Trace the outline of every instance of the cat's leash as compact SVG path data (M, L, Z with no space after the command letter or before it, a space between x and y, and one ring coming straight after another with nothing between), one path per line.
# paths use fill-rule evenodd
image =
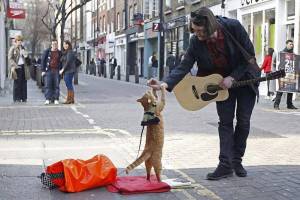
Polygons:
M145 126L143 124L142 129L142 131L141 132L139 146L137 155L136 160L138 158L139 154L142 141L142 137L144 129ZM126 173L126 170L122 170L119 174L118 172L118 176Z

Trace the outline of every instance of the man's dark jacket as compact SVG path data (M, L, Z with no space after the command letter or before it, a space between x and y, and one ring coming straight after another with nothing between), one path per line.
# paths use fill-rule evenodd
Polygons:
M50 70L49 63L50 65L51 53L51 48L49 48L45 50L42 56L41 65L43 73L44 72L46 72ZM60 70L62 67L61 56L62 58L62 52L58 50L57 50L59 54L59 58L58 65L57 69Z
M197 62L198 68L198 74L201 74L201 72L208 73L211 71L213 74L214 67L206 45L206 41L200 41L194 34L190 39L190 43L183 60L181 62L164 81L168 84L168 91L172 91L176 84L182 80L187 73L189 73L195 62ZM232 77L237 81L242 79L243 80L256 77L258 76L257 72L256 75L252 70L246 67L248 63L237 46L234 43L229 36L224 34L225 52L228 64L228 69L229 73L228 75ZM227 17L217 17L218 22L222 25L222 28L226 28L233 36L244 48L251 56L255 57L254 47L247 33L244 28L238 20L226 18ZM252 88L258 96L258 84L252 86Z

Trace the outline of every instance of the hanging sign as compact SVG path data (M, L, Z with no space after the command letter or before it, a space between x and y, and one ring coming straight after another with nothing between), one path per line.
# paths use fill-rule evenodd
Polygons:
M25 10L22 3L16 2L9 2L9 6L7 10L7 16L8 18L17 19L25 19Z

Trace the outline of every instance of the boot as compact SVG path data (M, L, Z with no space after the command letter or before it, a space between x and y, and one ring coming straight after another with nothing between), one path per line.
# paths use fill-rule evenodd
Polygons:
M232 164L233 168L233 169L235 173L238 177L245 177L247 176L247 172L241 163L237 162L236 164L235 162Z
M62 104L70 104L70 99L71 101L70 97L71 99L71 92L72 91L68 90L67 95L66 101Z
M218 180L224 178L230 177L233 176L233 170L230 168L224 167L226 166L219 165L218 166L213 173L211 173L207 174L207 180Z
M70 104L74 104L75 103L74 98L74 91L70 91Z

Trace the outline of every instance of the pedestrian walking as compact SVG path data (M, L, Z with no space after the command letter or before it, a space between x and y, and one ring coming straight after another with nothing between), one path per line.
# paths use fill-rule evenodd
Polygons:
M106 61L104 57L100 59L100 66L99 75L100 77L103 76L105 77L106 70L106 66L104 65L106 65Z
M62 59L62 68L60 71L60 75L63 75L64 79L67 89L67 97L65 102L63 103L66 104L71 104L75 103L74 98L74 92L73 81L74 75L76 71L76 56L75 52L72 51L72 46L71 42L67 40L68 41L64 41L63 46L64 49Z
M171 73L171 72L175 67L176 63L176 59L174 55L173 56L172 52L169 52L169 56L167 58L166 63L166 67L167 65L169 69L169 73Z
M94 59L93 57L89 64L89 68L90 74L94 75L95 77L96 75L96 65Z
M153 78L157 77L158 73L158 61L156 55L157 54L153 54L151 59L152 67L152 78Z
M19 35L15 38L13 46L9 49L8 57L9 65L9 78L13 80L14 80L13 85L13 101L16 102L27 102L27 82L30 78L30 69L28 59L29 59L28 54L28 53L25 48L22 44L23 40L23 36Z
M214 172L207 174L207 180L217 180L232 176L234 171L237 176L242 177L247 176L247 172L242 164L242 159L245 153L247 140L250 128L250 120L258 92L258 85L252 85L234 88L230 88L234 82L240 80L248 80L259 76L259 68L250 67L246 59L241 52L241 48L236 46L235 40L254 58L255 54L253 45L247 33L238 20L222 17L215 17L210 9L203 7L198 10L191 13L191 20L190 18L191 27L190 31L194 34L191 38L187 51L180 65L176 66L170 75L161 83L155 79L149 80L148 85L154 89L158 90L163 86L170 92L189 72L197 60L198 69L197 76L206 76L217 73L224 77L219 86L224 89L228 89L229 95L227 100L216 102L216 107L219 118L219 134L220 144L219 163ZM236 125L234 129L233 123L236 115ZM232 39L229 34L233 35Z
M286 41L286 45L285 49L282 50L282 52L290 53L292 54L294 53L293 50L294 45L292 40L288 40ZM283 95L283 92L277 91L276 96L274 100L274 109L279 110L279 107L282 95ZM294 106L292 101L293 95L293 93L287 93L287 108L290 109L296 109L298 108Z
M51 42L51 48L46 49L43 54L42 57L42 77L44 77L45 91L45 96L46 100L44 104L49 105L52 101L56 105L60 104L59 103L60 87L59 89L60 80L60 76L59 71L61 70L62 66L61 57L62 59L62 54L60 50L58 50L58 41L54 38Z
M111 69L112 77L115 75L115 71L117 64L117 59L113 56L112 56L109 61Z

